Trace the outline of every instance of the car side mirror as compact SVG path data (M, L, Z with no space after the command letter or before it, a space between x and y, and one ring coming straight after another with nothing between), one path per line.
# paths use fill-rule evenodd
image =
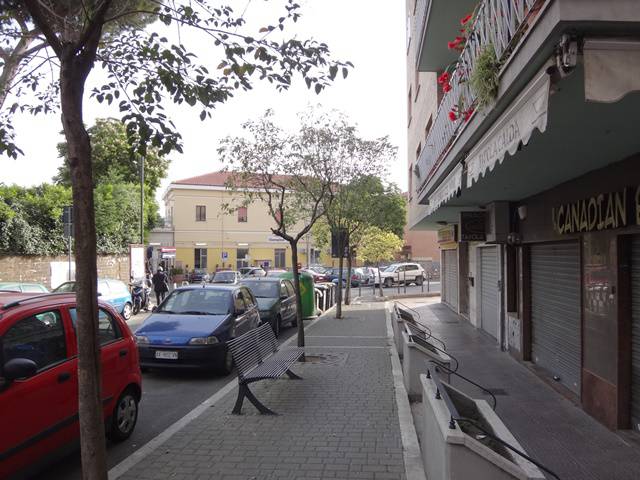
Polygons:
M157 311L158 309L158 307L157 306L153 306L151 312L152 310L152 313Z
M5 363L3 370L5 379L12 381L17 379L33 377L37 372L37 364L32 360L24 358L15 358Z

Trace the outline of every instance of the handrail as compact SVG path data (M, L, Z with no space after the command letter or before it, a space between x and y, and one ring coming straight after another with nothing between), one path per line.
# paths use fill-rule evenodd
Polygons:
M395 300L394 302L397 306L398 304L404 307L405 309L410 311L416 314L420 320L421 316L420 313L416 310L411 307L408 306L402 302Z
M539 10L537 6L542 4L544 0L483 0L475 9L472 27L451 76L450 90L444 94L416 165L422 181L415 182L416 194L421 194L429 181L437 170L441 161L464 128L473 111L466 115L461 112L475 105L476 97L469 84L469 79L474 69L476 60L486 48L493 46L497 60L502 63L512 54L516 45L520 42L532 16L537 14ZM452 121L449 117L451 111L458 111L457 119Z
M455 423L469 423L473 425L487 436L491 438L510 450L549 474L558 480L561 480L557 474L536 460L484 428L474 420L460 415L447 390L438 376L436 371L432 371L430 366L427 370L427 377L433 380L436 386L436 394L435 399L443 399L450 413L449 428L455 430ZM455 374L468 381L470 381L458 374ZM438 362L431 361L433 364ZM470 382L477 386L474 382Z
M447 373L455 375L465 381L475 386L483 391L489 395L493 400L493 404L492 409L495 411L497 407L497 400L495 396L491 391L479 384L464 376L457 372L452 370L448 367L441 363L435 360L429 360L429 363L432 363L438 367L444 369ZM427 367L429 374L430 372L430 367ZM438 378L438 382L440 381Z
M414 318L413 321L408 322L416 326L418 328L422 328L427 335L425 340L433 339L440 343L440 344L446 352L446 344L440 339L432 334L432 331L429 326L416 322ZM420 313L416 310L408 306L403 303L396 300L394 303L397 309L397 304L399 304L406 308L406 309L416 313L419 318L421 318Z
M458 370L459 366L459 362L457 358L450 353L445 350L438 347L428 342L424 339L416 335L411 334L409 336L413 342L420 344L420 341L422 341L429 344L430 347L438 351L438 352L446 354L449 357L455 362L455 367L453 370L454 374ZM433 337L434 339L438 340L437 338ZM416 339L419 340L417 343Z

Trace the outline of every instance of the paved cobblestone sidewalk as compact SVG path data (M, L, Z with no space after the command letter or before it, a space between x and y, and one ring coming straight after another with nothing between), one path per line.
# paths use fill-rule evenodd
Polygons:
M258 382L252 389L258 398L280 415L276 416L260 416L247 400L244 404L242 416L230 415L237 391L233 390L219 402L174 435L120 478L126 480L152 479L191 480L220 479L405 479L403 453L386 332L384 304L370 306L363 305L347 309L343 321L325 317L307 329L307 354L313 362L296 365L293 369L303 377L302 382L286 379Z

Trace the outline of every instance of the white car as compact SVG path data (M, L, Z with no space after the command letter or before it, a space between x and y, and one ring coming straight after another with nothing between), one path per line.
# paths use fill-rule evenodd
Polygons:
M407 284L414 283L417 285L422 285L426 277L426 273L421 265L416 263L397 263L391 265L379 273L384 287L390 287L395 283Z

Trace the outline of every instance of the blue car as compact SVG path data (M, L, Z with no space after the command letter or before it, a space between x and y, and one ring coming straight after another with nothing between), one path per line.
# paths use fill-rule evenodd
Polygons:
M129 287L122 281L115 279L105 278L107 279L98 279L98 283L97 287L100 300L110 304L122 315L125 320L129 320L132 314L132 306L133 304ZM69 281L61 284L52 291L55 293L68 293L76 291L76 281Z
M225 374L230 373L233 367L232 355L227 347L228 341L260 325L261 321L256 299L249 289L242 285L208 285L201 286L188 286L174 289L142 324L135 333L141 368L191 368L215 370Z

